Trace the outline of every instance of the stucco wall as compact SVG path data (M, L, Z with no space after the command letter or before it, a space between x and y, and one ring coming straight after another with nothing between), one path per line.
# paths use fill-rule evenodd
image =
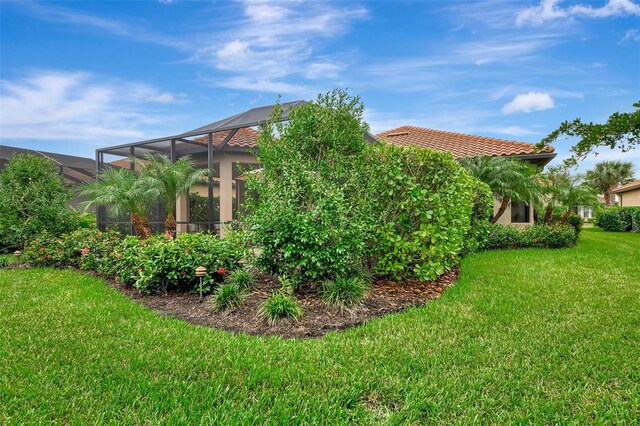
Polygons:
M498 218L497 224L506 225L525 226L534 224L533 202L529 204L529 222L525 223L511 223L511 202L499 219ZM494 215L496 214L502 202L498 199L494 199Z
M623 192L618 195L618 199L620 203L619 205L625 207L636 207L640 206L640 188L636 189L633 189L630 191Z
M640 206L640 188L636 189L617 194L619 198L619 205L627 207L630 206Z

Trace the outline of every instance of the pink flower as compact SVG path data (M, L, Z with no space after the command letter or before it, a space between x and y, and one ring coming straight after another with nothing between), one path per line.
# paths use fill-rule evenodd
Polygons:
M46 249L43 247L41 247L40 250L42 252Z
M51 253L50 255L49 253L46 257L49 259L53 258L52 257Z
M85 248L82 249L81 253L83 256L86 255L89 251L89 249L85 247Z
M120 253L117 253L116 256L117 259L121 259L121 257L122 257Z
M183 250L185 251L182 253L187 254L190 252L188 250Z
M171 234L167 232L166 234L165 232L165 238L169 240L170 240L172 239L172 235Z
M224 275L226 272L225 268L221 267L218 269L218 273L221 275Z
M536 239L535 237L533 240L534 243L537 243L538 241L537 237Z
M137 273L140 273L138 274L142 273L142 269L140 268L138 268L137 271Z
M186 272L182 271L181 270L180 275L185 275L185 273Z

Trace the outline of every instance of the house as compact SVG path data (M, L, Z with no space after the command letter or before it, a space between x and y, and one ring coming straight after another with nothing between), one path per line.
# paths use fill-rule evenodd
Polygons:
M625 207L636 206L640 206L640 179L628 183L617 188L612 191L618 198L618 205Z
M96 164L94 160L89 158L60 154L36 150L0 145L0 171L4 169L9 161L15 156L20 155L32 155L47 158L53 161L66 187L73 190L77 185L92 181L94 180ZM69 204L76 208L84 199L79 196L74 196L69 200Z
M189 155L198 167L213 169L214 173L207 181L193 187L187 197L182 197L178 200L175 214L178 232L209 231L224 232L223 224L230 222L241 209L245 198L243 174L260 167L255 151L259 134L255 128L272 119L274 105L252 109L181 134L127 144L103 148L96 150L96 161L98 168L111 167L130 167L135 170L135 164L130 161L130 157L142 158L146 153L163 154L174 160ZM533 144L406 126L375 135L365 134L365 140L373 143L382 139L390 143L406 146L410 145L452 152L455 158L471 157L481 155L517 157L542 167L555 157L552 147L538 152ZM533 222L533 209L529 204L513 202L498 223L528 224ZM97 221L100 229L126 226L127 221L108 218L103 207L97 209ZM303 100L281 104L281 120L287 120L291 110L305 103ZM150 221L153 229L161 229L165 215L159 210L153 212Z
M403 126L377 134L376 137L388 143L403 146L414 146L441 151L451 152L454 158L459 159L478 156L503 156L522 159L542 168L556 156L553 147L537 150L535 145L527 143L494 138L470 135L445 131L429 129L411 126ZM527 203L512 201L497 223L502 224L529 225L534 223L533 203ZM494 215L500 206L500 201L496 199L494 203Z

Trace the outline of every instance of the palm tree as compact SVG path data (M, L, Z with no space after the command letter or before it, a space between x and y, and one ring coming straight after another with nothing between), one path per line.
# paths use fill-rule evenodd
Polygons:
M546 169L545 172L540 174L538 178L538 181L542 197L541 205L545 206L545 214L543 220L544 223L550 223L552 216L554 207L560 204L559 195L560 188L566 187L569 181L569 174L565 166L554 166Z
M135 232L138 237L145 239L151 235L151 227L147 218L146 214L152 204L155 200L147 187L140 180L135 172L128 169L114 168L109 168L100 172L96 177L96 181L85 184L79 191L80 195L89 197L89 201L85 203L85 207L104 205L109 207L109 216L116 217L128 213Z
M461 163L468 173L489 186L495 197L501 200L500 207L490 222L495 223L503 214L511 201L531 202L539 199L539 189L535 177L538 170L533 166L520 160L503 157L478 156L468 159L462 159Z
M586 176L587 182L604 196L606 205L609 206L613 205L613 190L618 186L629 182L634 179L634 168L632 162L614 161L603 161L596 164L594 169L587 171Z
M176 206L176 201L179 196L186 195L191 187L200 181L209 174L209 169L196 169L192 161L189 157L183 157L172 163L168 157L163 155L154 155L149 153L144 156L144 160L136 160L142 170L141 175L141 179L151 196L164 202L167 214L164 224L166 232L171 235L175 235L176 227L176 220L174 214Z
M561 180L557 188L556 195L557 199L562 205L566 209L562 217L562 222L566 222L571 214L573 209L578 206L583 205L587 206L594 205L598 202L595 190L583 181L583 175L567 175L565 179Z

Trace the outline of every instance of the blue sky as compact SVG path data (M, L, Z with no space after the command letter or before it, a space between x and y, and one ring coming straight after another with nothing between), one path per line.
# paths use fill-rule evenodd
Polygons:
M0 143L92 157L98 147L179 133L256 106L272 104L280 93L283 101L311 98L333 88L345 88L362 98L373 133L406 124L536 143L566 119L602 121L613 111L629 111L640 98L640 3L636 0L556 1L374 1L282 1L149 1L1 2L1 44ZM624 154L603 149L599 159L633 160L640 175L640 150ZM566 157L570 142L556 143L559 159ZM592 157L580 169L593 165Z

